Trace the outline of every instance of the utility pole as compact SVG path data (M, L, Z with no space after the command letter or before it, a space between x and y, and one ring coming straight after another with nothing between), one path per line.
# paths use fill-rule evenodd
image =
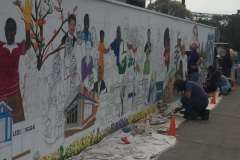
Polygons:
M182 4L185 8L186 4L185 6L185 0L182 0Z

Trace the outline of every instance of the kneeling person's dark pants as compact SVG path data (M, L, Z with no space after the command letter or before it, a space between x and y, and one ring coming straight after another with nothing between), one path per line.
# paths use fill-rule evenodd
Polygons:
M201 117L203 116L206 111L206 109L208 105L208 103L204 102L201 100L194 98L190 98L188 99L184 97L182 97L181 100L182 105L185 110L185 113L188 114L184 116L187 116L189 118L196 118L200 116Z

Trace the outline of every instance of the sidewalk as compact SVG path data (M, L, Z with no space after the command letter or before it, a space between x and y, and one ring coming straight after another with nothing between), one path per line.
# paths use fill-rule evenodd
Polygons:
M218 106L210 111L210 117L208 121L198 120L188 120L182 123L178 128L176 132L180 135L177 138L178 142L175 147L163 153L159 158L159 160L233 160L240 159L240 86L236 86L238 87L232 91L231 95L224 96Z

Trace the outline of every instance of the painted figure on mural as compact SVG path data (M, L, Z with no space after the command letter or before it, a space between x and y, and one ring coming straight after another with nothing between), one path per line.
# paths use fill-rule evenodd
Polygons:
M93 43L91 37L91 33L89 31L89 22L90 24L89 19L89 15L87 14L85 14L84 19L84 28L82 32L81 31L81 36L82 40L86 43L88 40L90 42L91 46L92 47L93 47Z
M65 34L63 38L62 37L61 45L65 44L64 57L64 61L63 59L64 65L64 79L66 79L66 85L67 93L69 93L71 89L70 79L71 75L71 68L75 67L70 65L72 64L71 62L76 60L75 50L74 48L76 40L77 40L75 36L74 36L76 24L76 16L73 14L71 14L68 18L68 27L69 31Z
M19 66L19 62L20 56L26 54L26 50L30 49L31 45L30 42L30 27L31 17L32 5L31 1L27 0L26 0L25 4L26 5L22 7L24 19L25 20L26 40L19 43L15 43L15 38L17 31L17 25L15 20L11 18L7 18L5 25L5 31L6 43L2 42L0 42L0 78L0 101L5 101L9 107L13 110L11 113L13 117L13 123L17 123L25 120L24 112L23 108L22 97L20 90L20 86L19 81L20 81L18 68Z
M149 88L148 93L147 101L150 105L154 103L156 99L156 72L154 71L152 71L150 84Z
M101 68L101 78L104 79L104 54L106 54L110 51L110 47L109 46L106 50L104 43L104 38L105 34L103 30L101 30L100 33L100 41L98 46L99 54L99 65Z
M166 66L168 72L169 69L170 59L170 41L169 28L166 28L164 34L164 46L165 50L164 51L164 55L162 56L166 57L164 59L165 68Z
M98 93L99 95L103 94L107 92L107 89L105 83L102 78L101 75L102 77L102 69L100 65L98 68L98 81L94 83L94 89L91 91Z
M123 40L121 38L121 29L118 25L117 30L115 41L110 44L112 50L114 50L114 53L116 57L116 65L118 66L118 70L119 74L124 74L127 66L127 60L126 55L125 57L127 51L124 50L123 44Z
M81 25L77 25L76 32L77 43L78 45L82 45L82 41L83 41L81 37L81 34L82 30Z
M192 41L197 41L199 44L198 35L198 28L196 24L193 28L192 34L193 33Z
M62 60L59 54L55 54L55 55L52 62L52 70L51 74L47 77L46 78L47 84L48 82L49 91L49 95L48 108L45 109L45 113L43 116L44 120L43 124L45 128L43 132L45 142L50 146L56 142L56 140L63 136L64 126L64 122L65 120L64 115L63 102L65 101L64 88L62 83L63 81L61 72L62 64Z
M96 29L93 25L93 27L91 27L91 40L93 45L91 46L94 48L96 48L98 43L97 40L97 34Z
M211 64L212 64L213 58L214 54L213 56L214 48L213 49L214 45L214 34L208 34L208 37L207 42L205 47L206 55L206 61L207 59L206 63Z
M152 50L152 45L150 41L151 32L150 29L148 29L147 34L147 38L148 40L145 46L144 51L146 54L146 61L144 63L144 73L142 74L147 75L150 73L150 63L149 56Z
M91 42L89 41L87 41L85 45L85 51L86 55L84 56L82 60L81 69L82 81L83 81L89 76L92 74L93 64L93 57L91 55Z
M183 65L182 59L181 61L180 59L179 64L176 71L175 75L175 79L179 79L183 80L184 78Z
M72 59L71 61L70 70L70 76L71 74L70 79L70 92L77 87L78 83L78 77L77 68L77 64L76 59Z

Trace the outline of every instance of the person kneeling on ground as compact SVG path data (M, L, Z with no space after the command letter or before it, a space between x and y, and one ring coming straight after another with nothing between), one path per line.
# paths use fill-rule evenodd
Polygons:
M200 117L204 120L208 120L209 118L210 111L207 109L206 109L208 105L208 97L206 93L202 87L198 84L192 81L186 81L178 79L174 81L174 88L178 91L182 92L182 96L183 95L181 99L182 107L178 107L175 109L175 113L182 110L184 107L185 111L181 113L184 113L184 118L189 119L196 119L199 117Z
M215 71L215 75L217 76L218 80L218 85L220 92L219 96L220 95L225 95L229 94L230 91L231 93L231 86L227 78L223 75L222 74L220 71Z
M210 66L207 68L208 74L205 84L203 85L203 89L204 89L206 93L211 93L216 91L217 87L217 78L215 74L214 75L215 71L215 67L214 66Z

